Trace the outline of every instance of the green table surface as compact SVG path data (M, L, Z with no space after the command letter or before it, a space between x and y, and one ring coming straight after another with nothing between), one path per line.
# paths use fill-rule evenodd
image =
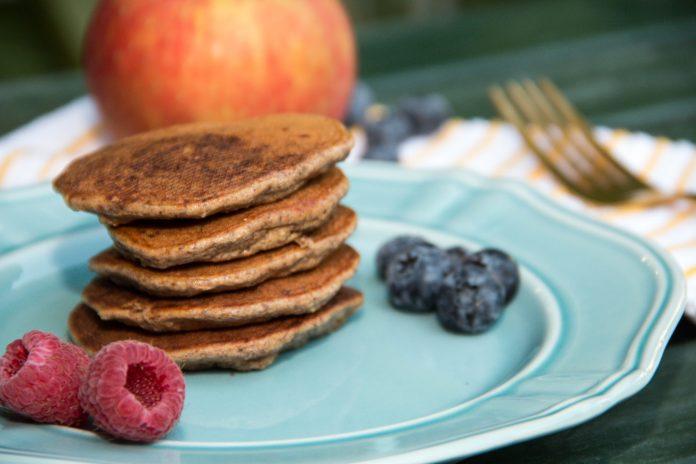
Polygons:
M462 117L495 115L485 93L487 86L510 78L546 75L554 79L593 122L677 138L696 140L696 1L609 0L605 1L571 0L513 1L472 2L470 7L447 14L419 18L382 20L362 24L357 28L362 76L373 87L381 101L392 102L404 95L439 91L448 97ZM582 425L538 439L497 450L466 460L473 463L542 462L696 462L696 327L684 319L678 326L652 382L642 391L601 416ZM0 82L0 134L84 93L84 82L77 71Z

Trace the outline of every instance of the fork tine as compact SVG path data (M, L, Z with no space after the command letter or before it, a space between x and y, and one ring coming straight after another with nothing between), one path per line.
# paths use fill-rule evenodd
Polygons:
M573 121L568 119L538 85L530 79L526 79L523 83L528 92L552 123L558 125L570 143L574 153L586 162L592 171L591 176L603 188L609 193L625 189L627 178L592 148L586 139L584 131L578 131L577 126ZM582 143L578 141L576 134L580 136Z
M515 126L527 144L537 156L540 161L550 170L555 177L569 189L580 196L587 196L586 192L576 185L575 181L567 176L561 171L556 166L546 155L542 149L538 146L529 132L524 120L515 106L500 86L494 86L489 89L489 95L494 105L503 117Z
M590 126L558 88L549 78L542 78L540 81L540 86L548 97L565 117L569 120L575 123L584 135L589 143L597 152L600 156L608 161L613 167L624 175L628 180L632 189L644 189L650 187L630 172L623 166L602 146L597 141L594 136Z
M559 111L569 120L585 129L591 130L586 122L575 109L573 105L565 97L560 90L549 78L544 77L540 79L539 86L545 91L550 100L554 102Z
M533 98L529 95L524 87L516 82L512 81L507 86L508 92L514 102L521 108L522 112L531 123L532 128L537 128L543 137L550 142L551 147L547 156L560 170L563 165L568 166L565 170L566 177L573 177L575 181L585 192L586 196L596 196L595 190L602 188L588 170L588 166L584 166L578 162L577 158L566 154L569 140L566 139L566 135L562 130L560 139L554 135L560 130L552 122L545 117L543 109L539 108Z
M525 79L521 82L527 92L543 112L545 115L548 121L553 122L557 124L559 119L556 113L552 107L545 98L540 98L540 92L535 82L530 79Z
M546 123L555 127L562 132L563 136L561 143L563 143L563 147L568 149L564 153L571 150L586 166L591 171L582 170L594 181L602 181L597 183L602 187L606 187L607 179L603 176L597 176L596 169L597 167L594 159L585 155L573 142L572 132L568 129L568 125L565 119L561 117L553 106L544 96L534 81L530 79L524 79L522 84L530 98L540 109L545 116Z

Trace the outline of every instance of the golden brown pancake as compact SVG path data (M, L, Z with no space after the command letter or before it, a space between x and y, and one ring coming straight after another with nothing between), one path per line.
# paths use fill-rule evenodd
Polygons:
M339 206L327 223L314 231L302 236L293 243L248 257L220 263L194 263L162 270L140 266L125 258L112 247L93 257L90 261L90 268L95 272L110 279L118 284L136 288L148 294L159 296L191 296L203 293L228 291L253 286L274 277L280 277L315 267L330 253L338 248L354 230L357 223L357 217L351 209Z
M287 197L278 201L235 212L197 220L159 221L140 221L118 227L107 227L117 249L123 254L143 265L160 269L193 262L220 262L252 255L260 251L276 248L299 239L304 232L315 229L326 222L348 189L348 180L339 169L333 168L326 173L310 181L306 186Z
M317 115L297 114L283 114L254 118L232 123L198 123L170 127L128 137L72 162L54 182L54 186L71 208L109 216L113 221L121 223L136 219L203 218L222 211L230 211L283 198L307 181L346 157L353 143L352 136L339 121Z
M92 308L105 320L117 320L126 324L153 331L177 331L242 325L286 315L311 313L317 310L333 297L345 281L353 276L359 263L359 254L347 245L343 245L330 255L316 268L267 281L257 286L230 292L183 298L168 298L156 297L118 286L104 278L96 278L83 290L83 301Z
M102 320L86 304L80 304L71 312L68 323L71 339L93 354L106 344L119 340L132 339L148 343L164 350L184 369L189 370L218 367L244 371L262 369L271 364L280 352L302 346L308 341L336 330L359 308L363 301L362 293L344 286L322 309L313 313L299 316L289 316L257 324L233 328L173 333L151 333L115 322Z

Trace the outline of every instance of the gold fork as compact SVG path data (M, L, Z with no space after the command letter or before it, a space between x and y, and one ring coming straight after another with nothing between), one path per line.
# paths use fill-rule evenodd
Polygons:
M667 194L656 191L617 162L614 158L594 137L591 127L555 85L546 77L537 83L527 78L520 83L511 80L505 87L494 86L489 89L489 96L502 117L516 127L529 147L561 183L578 195L600 203L612 203L628 201L650 204L667 202L692 195L683 193L677 194Z

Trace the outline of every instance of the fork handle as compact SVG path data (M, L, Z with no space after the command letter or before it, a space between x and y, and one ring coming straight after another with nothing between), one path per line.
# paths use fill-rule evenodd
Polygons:
M696 194L686 192L666 193L654 190L642 190L635 193L626 201L633 205L642 205L647 207L668 204L681 199L696 200Z

